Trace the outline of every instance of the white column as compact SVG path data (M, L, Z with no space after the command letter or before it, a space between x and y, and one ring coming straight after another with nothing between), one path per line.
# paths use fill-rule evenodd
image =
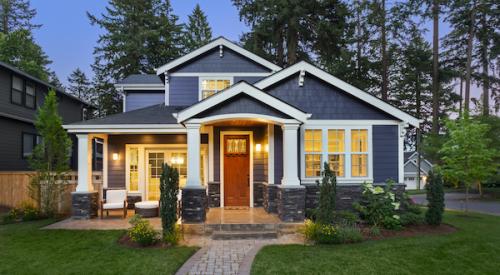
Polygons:
M398 134L399 132L398 139L398 168L398 183L404 183L404 140L406 133L406 128L409 126L405 123L400 123L398 126Z
M200 123L186 123L187 133L187 154L188 158L187 163L187 177L186 188L200 188L202 187L200 179Z
M213 182L214 180L214 127L212 126L208 126L209 137L208 160L208 182Z
M298 177L298 130L299 126L298 122L293 124L285 124L282 126L283 132L283 172L282 187L295 187L300 186L300 181Z
M88 192L92 191L91 180L91 168L91 164L89 168L89 158L92 158L89 155L89 136L86 134L77 134L78 142L78 183L76 189L77 192Z

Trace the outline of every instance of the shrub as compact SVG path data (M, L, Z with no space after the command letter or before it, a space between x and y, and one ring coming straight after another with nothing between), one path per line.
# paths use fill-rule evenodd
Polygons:
M359 216L355 213L351 211L343 210L345 211L339 211L335 212L335 217L334 219L336 224L351 225L356 225L360 220Z
M405 196L405 199L403 200L402 207L403 212L400 215L400 221L403 226L410 225L416 225L424 223L424 218L422 209L417 205L411 202L411 200Z
M177 225L175 225L174 230L175 231L171 232L163 233L163 241L166 243L173 245L177 245L179 242L181 235L180 227Z
M428 208L425 217L426 222L431 225L440 225L442 221L442 217L444 210L444 197L443 182L441 174L437 173L433 173L431 170L428 177L426 187L427 194Z
M22 214L22 220L25 221L31 221L40 219L40 213L38 209L30 202L25 202L27 201L21 203L21 205L20 210Z
M326 161L324 164L324 168L322 172L322 178L321 183L317 182L320 188L319 201L316 216L317 222L324 224L329 224L333 223L334 219L335 204L336 190L336 177L334 172L330 169L329 165Z
M157 239L158 232L154 230L149 221L142 218L138 215L134 215L129 222L132 226L128 231L128 234L131 240L143 246L149 246L155 243Z
M305 214L306 219L313 220L311 221L316 221L317 213L317 208L313 208L315 209L306 209Z
M381 235L381 231L379 227L375 226L373 226L371 227L369 232L371 236L379 236Z
M316 223L308 219L305 224L305 238L318 244L339 244L361 242L363 238L359 228L351 226L345 226L326 224Z
M3 218L3 223L10 223L18 221L22 216L20 209L14 208L12 208Z
M400 204L396 199L395 194L391 190L394 181L388 181L384 189L379 186L375 187L369 183L364 183L362 197L361 201L353 204L354 208L359 212L361 218L373 226L382 226L388 229L398 229L401 227L399 219L400 218L397 212L399 210Z
M179 230L176 230L177 212L177 198L179 187L179 175L177 170L171 167L167 164L163 164L162 167L163 170L160 179L160 214L162 222L163 238L167 243L176 244L179 238Z

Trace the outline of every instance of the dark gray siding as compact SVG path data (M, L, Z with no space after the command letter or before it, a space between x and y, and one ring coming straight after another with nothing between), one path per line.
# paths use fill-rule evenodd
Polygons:
M201 118L209 116L220 115L224 114L247 113L274 116L282 118L290 118L289 116L247 95L238 95L228 100L205 111L195 117Z
M304 84L301 88L298 84L298 73L276 85L266 89L269 93L298 108L305 112L312 114L312 119L396 119L391 116L333 86L328 84L321 80L306 74Z
M246 76L234 76L234 83L237 83L241 81L244 81L248 83L253 84L259 81L265 77Z
M398 154L398 126L394 125L374 125L372 134L373 144L373 175L375 184L384 182L388 179L392 179L398 182L398 163L399 159Z
M185 63L176 68L172 69L169 73L180 72L222 72L226 73L249 72L271 72L268 68L256 63L249 59L229 49L224 48L223 56L220 57L218 48L214 48L214 49L194 59L190 63Z
M199 84L198 77L170 77L169 86L169 105L176 106L189 106L197 102L199 98Z
M274 129L274 183L277 184L281 184L281 182L283 175L283 135L281 127L275 124Z
M157 91L153 92L142 92L138 93L132 92L127 92L126 99L126 112L130 111L162 103L164 103L165 96L164 91Z

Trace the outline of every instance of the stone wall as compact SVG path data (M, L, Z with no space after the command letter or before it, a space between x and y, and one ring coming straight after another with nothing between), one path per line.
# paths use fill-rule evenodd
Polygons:
M278 213L277 198L277 194L279 186L280 185L271 184L267 184L267 183L263 185L263 205L266 212L271 213Z
M288 222L300 222L304 221L305 215L305 199L306 191L305 187L301 186L284 188L281 185L278 189L278 194L277 198L278 204L278 215L281 221Z
M98 216L98 200L99 192L71 192L72 202L72 217L76 219L87 219L94 218Z
M182 191L182 221L185 223L203 223L206 219L206 211L208 204L206 189L202 188L183 188Z
M220 182L209 182L208 185L208 207L212 208L216 207L220 207L221 201L220 186Z
M254 182L253 188L254 203L254 207L262 207L264 204L264 188L265 182Z

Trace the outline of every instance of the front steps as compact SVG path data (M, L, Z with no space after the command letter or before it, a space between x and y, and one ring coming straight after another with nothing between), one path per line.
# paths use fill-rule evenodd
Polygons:
M279 232L279 228L278 224L207 224L205 227L205 231L207 235L210 235L212 239L217 240L224 240L247 239L274 239L278 238Z

